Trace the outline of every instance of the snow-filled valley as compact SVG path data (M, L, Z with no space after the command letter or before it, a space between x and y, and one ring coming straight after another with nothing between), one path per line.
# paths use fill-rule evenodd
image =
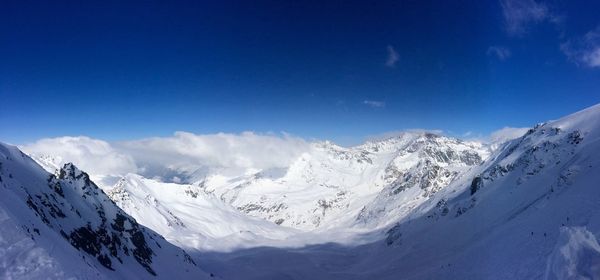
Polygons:
M327 141L309 143L281 166L266 168L257 165L241 169L220 169L197 165L142 166L139 172L115 173L81 171L78 162L69 163L61 153L41 153L30 147L0 145L0 278L12 279L65 278L90 279L206 278L235 279L600 279L600 145L600 104L557 120L536 125L520 137L501 143L489 143L462 140L429 132L409 131L390 138L369 141L355 147L342 147Z

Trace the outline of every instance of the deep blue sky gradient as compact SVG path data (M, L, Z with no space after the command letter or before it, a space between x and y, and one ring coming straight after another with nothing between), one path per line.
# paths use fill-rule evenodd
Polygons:
M3 1L0 5L0 141L20 144L46 137L82 135L109 140L117 140L169 135L178 130L200 133L255 131L260 132L286 132L306 138L330 139L345 144L359 143L367 135L412 128L441 129L452 135L485 135L504 126L520 127L559 117L600 102L600 70L572 63L559 48L562 42L582 35L600 25L600 1L556 1L548 4L565 19L559 26L545 21L531 26L523 36L510 36L506 31L500 3L493 1L334 1L166 1L160 2L132 1ZM490 45L509 48L512 55L504 61L486 53ZM393 46L400 58L394 67L386 67L387 45ZM365 100L385 102L385 107L373 107L363 104Z

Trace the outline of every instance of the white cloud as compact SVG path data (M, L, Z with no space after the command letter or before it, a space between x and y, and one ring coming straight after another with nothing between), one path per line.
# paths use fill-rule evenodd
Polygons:
M54 162L60 165L69 162L75 163L79 168L92 174L124 174L137 171L137 167L132 157L121 153L117 151L107 142L83 136L77 137L65 137L42 139L30 144L19 147L28 154L41 155L49 155L57 157L58 162Z
M185 181L186 176L201 176L210 170L219 169L226 173L239 174L249 169L259 169L284 168L288 166L303 153L310 149L310 144L303 139L285 134L258 134L251 132L246 132L239 134L230 134L224 133L201 135L185 132L176 132L172 137L159 137L112 143L87 137L65 137L45 139L20 147L26 152L31 154L59 156L63 162L73 162L83 170L93 175L123 175L127 173L138 173L149 178L158 177L166 181Z
M135 158L138 165L151 169L163 166L173 170L193 171L198 168L240 170L251 168L261 169L280 168L286 167L301 154L309 149L309 143L302 139L285 134L280 135L268 134L258 134L251 132L246 132L239 134L232 134L222 133L206 135L201 135L185 132L176 132L173 137L151 138L119 143L120 149L129 153Z
M503 128L498 130L491 133L489 137L489 142L492 143L501 143L514 139L518 138L524 135L530 128L519 128L509 127L505 127Z
M499 60L503 61L507 59L511 56L511 52L508 48L501 46L490 46L487 51L486 53L488 56L492 55L496 56Z
M363 103L363 104L367 105L371 107L378 108L382 108L386 106L385 102L381 101L368 100L364 100Z
M390 45L388 45L387 48L387 59L385 65L388 67L395 67L399 59L399 56L395 49Z
M583 37L570 40L565 43L561 44L561 49L565 55L569 58L569 60L579 65L583 65L589 67L600 67L600 25L597 28L585 34Z
M506 30L509 35L518 36L522 35L528 32L530 25L543 22L544 21L548 21L557 23L559 21L559 17L552 14L546 4L533 0L501 0L500 2L505 22L505 26Z

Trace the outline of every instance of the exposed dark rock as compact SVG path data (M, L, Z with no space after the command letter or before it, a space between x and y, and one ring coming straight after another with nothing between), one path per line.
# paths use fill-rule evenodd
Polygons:
M583 141L583 137L582 137L580 132L577 130L575 130L568 135L569 143L576 145Z
M400 238L402 237L402 233L400 231L400 224L396 224L396 225L389 229L386 233L386 239L385 241L388 246L390 246L393 244L400 244Z
M472 181L470 188L470 194L473 195L483 186L483 181L481 177L480 176L476 176Z

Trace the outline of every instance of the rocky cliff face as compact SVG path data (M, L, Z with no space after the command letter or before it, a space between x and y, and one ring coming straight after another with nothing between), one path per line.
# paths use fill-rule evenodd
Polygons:
M474 166L478 166L488 155L488 150L480 144L472 143L428 133L423 133L400 145L395 156L385 168L383 174L384 187L373 200L364 206L356 217L356 221L361 224L371 226L403 217L413 209L428 199L434 194L450 184L457 178ZM369 144L370 149L380 150L379 146L386 146L387 142L378 144Z

